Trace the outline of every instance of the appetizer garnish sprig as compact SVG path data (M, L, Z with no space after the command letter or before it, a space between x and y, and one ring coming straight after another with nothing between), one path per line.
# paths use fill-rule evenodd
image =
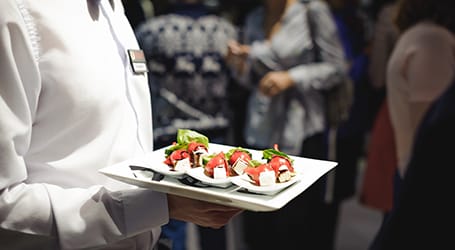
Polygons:
M238 147L230 150L226 153L226 157L228 160L229 165L231 174L231 176L234 176L243 174L245 169L247 168L250 163L252 159L252 154L247 150L240 147Z
M279 156L285 158L289 160L292 165L294 160L285 153L279 150L277 143L276 145L275 143L273 148L263 150L263 155L262 159L269 161L275 156Z
M276 143L272 149L267 149L263 150L263 155L262 159L266 160L267 163L250 161L249 167L245 171L248 175L255 183L257 185L263 186L270 185L274 183L281 183L289 181L295 174L293 166L293 159L286 154L280 151Z
M209 142L208 137L202 134L192 130L186 129L179 129L177 135L177 142L175 142L169 147L165 151L165 159L164 163L170 167L174 170L179 170L184 171L191 168L202 166L202 156L208 153L208 146Z
M170 155L173 151L180 149L187 149L189 143L191 142L195 142L203 144L206 147L208 147L209 141L208 137L196 131L187 129L179 129L177 135L176 142L174 142L172 146L171 146L165 150L165 155L166 157Z

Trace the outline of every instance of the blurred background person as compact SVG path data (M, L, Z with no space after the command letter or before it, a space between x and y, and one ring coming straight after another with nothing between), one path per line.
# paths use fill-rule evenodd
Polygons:
M371 48L369 71L369 78L371 86L383 95L379 109L374 120L367 146L366 165L364 174L360 189L360 202L364 205L382 212L385 216L391 210L393 201L393 180L396 169L396 151L395 140L391 123L387 101L385 97L385 85L387 63L395 45L399 35L398 28L394 21L396 16L397 11L398 1L391 1L385 3L381 9L376 20Z
M451 199L454 195L453 188L453 178L455 171L451 163L453 159L453 148L449 146L455 141L455 81L452 81L448 89L432 103L418 127L407 167L404 175L398 202L394 207L385 221L370 250L408 249L451 249L455 248L452 231L447 229L454 225L455 219L454 214L455 206Z
M403 0L399 3L396 23L400 32L400 36L390 58L387 68L386 88L387 92L386 97L396 144L397 170L394 180L394 197L392 211L401 204L401 187L402 179L406 173L414 141L415 134L423 117L432 103L447 89L455 74L455 20L452 15L452 11L455 7L455 2L444 0L433 1L415 0ZM433 164L427 166L429 172L433 171ZM403 211L405 217L407 212ZM387 224L388 217L385 221Z
M127 17L133 29L135 30L142 24L150 18L168 13L171 11L171 7L175 0L121 0L125 10L125 14Z
M388 105L397 148L397 154L398 180L404 175L409 158L415 132L420 121L431 103L446 89L454 75L455 61L455 45L454 41L455 19L451 15L455 2L446 0L431 1L417 0L401 0L396 21L401 34L388 63L386 83Z
M388 0L381 6L378 14L374 21L374 33L372 38L370 58L370 62L368 70L370 82L374 88L385 91L386 73L387 63L395 45L399 35L399 31L395 21L399 0Z
M366 136L369 130L370 123L369 118L373 112L371 95L368 85L368 80L367 71L369 63L369 48L371 37L371 30L369 18L361 7L359 1L355 0L327 0L332 12L343 47L345 56L348 63L348 74L354 85L354 99L349 114L348 119L340 124L337 129L336 160L339 164L336 170L335 187L333 190L335 199L344 199L350 197L355 193L358 163L363 156Z
M312 38L307 16L308 12L307 6L297 0L264 0L262 4L248 14L244 23L242 41L230 43L228 60L236 70L239 81L250 87L250 95L247 108L247 119L260 108L265 108L265 122L259 122L257 131L247 121L244 135L247 146L253 148L270 148L276 142L281 150L289 154L321 159L326 159L326 142L324 134L326 127L323 91L340 82L346 75L346 63L342 45L339 38L338 32L328 5L322 1L311 1L310 5L314 25L314 39ZM310 249L332 249L335 235L334 221L337 208L324 201L325 180L321 179L293 201L278 211L265 213L248 212L244 214L245 238L249 249L301 249L302 245ZM314 46L317 46L319 59L317 59ZM264 237L270 236L274 240L268 240Z
M167 12L149 19L138 28L136 33L140 46L144 51L148 65L150 90L152 98L152 113L154 132L154 144L156 148L167 146L176 141L177 129L182 128L195 130L210 138L210 142L226 144L233 144L230 135L234 132L230 129L232 111L229 107L230 95L229 85L231 81L230 72L224 61L228 41L237 39L237 32L234 26L227 20L220 17L202 1L196 0L180 0L172 2ZM226 249L226 228L216 229L198 227L201 250ZM163 227L162 242L166 239L171 241L173 250L186 249L187 224L181 221L173 221Z
M147 17L147 13L144 10L143 1L141 0L122 0L122 4L123 4L125 10L125 14L127 17L133 30L136 30L139 25L146 21Z
M334 235L336 235L338 225L340 206L342 202L349 198L353 197L357 190L357 181L361 160L364 157L366 140L371 127L372 119L376 111L376 96L373 90L370 86L368 76L369 56L369 48L371 40L372 25L369 17L362 7L359 0L327 0L331 10L344 51L345 59L348 63L348 73L353 85L353 101L348 114L347 120L340 123L336 129L335 145L332 146L329 140L329 153L333 151L335 158L331 159L338 162L336 169L327 175L327 182L325 194L325 201L332 204L333 210Z

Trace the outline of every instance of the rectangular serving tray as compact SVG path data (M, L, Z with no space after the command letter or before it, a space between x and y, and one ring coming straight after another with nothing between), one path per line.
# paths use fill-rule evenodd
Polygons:
M200 187L184 184L179 180L182 176L165 175L164 178L151 178L155 174L151 171L150 175L139 175L132 170L130 166L138 166L153 170L153 166L160 164L165 160L164 151L167 147L152 152L142 158L132 159L98 170L103 174L117 180L144 188L148 188L157 191L196 199L253 211L260 211L264 212L278 210L304 191L320 178L337 166L337 162L314 159L294 156L290 156L294 161L294 167L300 176L300 180L279 192L271 195L251 193L241 187L234 185L226 188L212 187ZM222 151L225 152L234 147L225 145L209 143L209 153L213 153ZM253 155L253 159L260 159L262 156L262 151L248 149Z

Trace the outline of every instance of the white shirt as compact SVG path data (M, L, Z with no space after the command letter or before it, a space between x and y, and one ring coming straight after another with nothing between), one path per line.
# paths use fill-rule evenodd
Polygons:
M93 248L107 244L109 249L150 249L158 238L160 226L169 221L166 195L133 187L110 179L98 173L98 169L153 150L150 100L146 74L134 74L125 49L138 49L138 44L125 16L120 0L116 0L110 5L108 0L39 0L1 0L0 5L0 228L18 232L44 236L50 241L58 239L58 249Z

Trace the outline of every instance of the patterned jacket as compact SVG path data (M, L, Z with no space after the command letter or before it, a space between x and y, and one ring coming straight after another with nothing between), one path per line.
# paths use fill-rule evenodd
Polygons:
M154 139L174 138L178 128L186 128L201 131L205 131L225 129L229 127L230 113L228 103L228 93L227 88L230 81L230 72L224 61L224 56L227 50L227 42L232 39L237 39L235 27L228 21L215 15L206 15L199 17L193 17L175 14L167 14L150 19L138 28L136 35L138 39L140 46L144 51L147 60L149 71L149 82L152 99L152 108L154 132Z

